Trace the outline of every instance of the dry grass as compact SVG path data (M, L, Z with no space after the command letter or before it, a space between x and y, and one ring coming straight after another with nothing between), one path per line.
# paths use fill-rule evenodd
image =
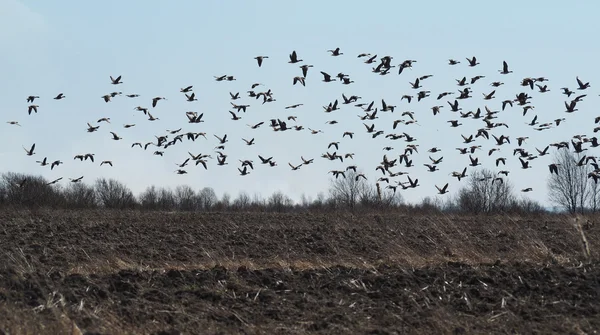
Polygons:
M545 268L553 269L552 278L570 277L579 270L597 274L599 230L593 217L574 218L560 215L528 216L496 216L311 213L181 213L91 210L87 211L21 210L0 213L0 252L5 260L0 268L0 315L8 316L0 321L0 334L79 334L86 331L115 334L149 333L177 329L189 334L203 328L208 333L224 332L269 333L326 333L368 331L443 333L492 327L505 323L526 331L545 324L523 311L541 307L531 302L538 296L511 291L522 286L530 287L549 280L538 278ZM590 330L589 318L563 317L564 331ZM492 304L494 310L487 312L486 289L503 299ZM450 290L458 295L444 304L445 295L435 290ZM335 316L340 306L347 311L322 325L319 319ZM159 297L182 294L179 299L161 304ZM481 281L464 286L464 272ZM550 309L575 302L558 300ZM492 279L505 273L518 273L506 279ZM283 280L288 290L278 288L277 280ZM191 293L203 296L188 301L186 296ZM264 319L264 314L275 313L276 317ZM289 310L301 315L300 319L294 317ZM201 282L193 281L198 276L204 276Z

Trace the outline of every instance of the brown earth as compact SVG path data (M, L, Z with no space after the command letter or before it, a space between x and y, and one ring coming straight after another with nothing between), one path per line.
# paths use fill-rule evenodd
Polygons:
M437 215L371 214L172 213L112 211L0 211L0 334L215 334L238 333L298 334L311 333L333 334L554 333L569 334L592 333L600 330L600 225L587 223L583 230L588 242L589 257L584 251L581 234L570 218L560 216L516 217L478 217Z

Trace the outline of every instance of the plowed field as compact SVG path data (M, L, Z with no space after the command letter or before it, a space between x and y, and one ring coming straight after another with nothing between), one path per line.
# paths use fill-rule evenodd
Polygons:
M590 257L585 256L580 233L569 218L556 216L538 217L491 217L400 215L375 215L235 213L171 213L124 211L0 211L0 334L215 334L238 333L299 334L510 333L592 333L600 330L600 226L586 225L584 232L589 242Z

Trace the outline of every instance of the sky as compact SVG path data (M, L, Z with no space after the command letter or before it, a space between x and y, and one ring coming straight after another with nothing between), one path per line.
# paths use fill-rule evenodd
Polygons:
M405 132L417 138L419 153L412 156L414 167L394 167L392 172L405 171L422 186L401 192L405 200L413 203L437 194L435 187L448 183L451 195L462 186L450 173L461 170L470 163L468 155L460 155L455 148L481 144L482 150L474 154L486 169L511 171L509 176L516 189L533 188L527 197L548 204L547 184L551 154L531 161L532 169L523 170L513 151L518 136L530 137L521 147L533 153L553 142L568 140L575 134L593 135L600 84L596 84L600 46L593 42L600 25L594 16L600 9L600 3L589 1L574 6L566 2L508 1L497 3L474 1L443 2L365 1L153 1L34 1L0 0L0 74L1 110L0 136L5 143L0 149L1 170L41 175L50 180L82 177L89 184L99 177L114 178L126 183L137 194L150 185L174 187L185 183L197 189L212 187L218 194L259 193L265 197L278 190L298 201L303 193L314 198L319 191L327 192L332 175L327 172L356 164L372 184L382 175L376 169L385 153L392 160L405 151L405 141L385 139L384 135ZM464 145L461 135L473 135L485 125L482 120L462 119L447 106L459 90L455 79L486 76L471 86L473 98L459 101L463 112L485 107L500 111L502 101L522 92L530 93L534 108L523 117L521 106L508 107L493 122L506 122L510 128L494 128L490 134L510 136L512 144L500 146L501 150L488 157L487 152L496 142L479 138L473 143ZM165 148L163 157L152 155L158 148L131 148L132 142L156 142L156 136L181 128L185 132L207 132L207 137ZM322 108L335 100L342 101L341 94L362 96L360 101L381 109L381 99L397 107L394 113L378 111L378 120L360 121L363 110L351 104L327 114ZM392 66L409 59L418 61L399 75L396 67L385 77L370 71L374 66L357 57L361 53L393 57ZM577 91L576 75L592 84L576 113L566 113L561 86ZM200 165L184 167L189 174L177 175L177 165L189 157L188 152L211 154L207 171ZM547 76L550 92L540 93L518 85L523 78ZM287 120L288 126L303 125L304 131L275 132L267 125L272 118L286 119L292 114L298 121ZM354 153L354 159L333 162L320 157L331 143L340 141L337 154ZM234 103L251 105L238 121L231 120L230 92L240 92L241 98ZM216 166L216 136L228 135L226 166ZM558 127L539 132L526 125L537 114L540 124L564 117L566 121ZM255 92L271 90L275 101L267 103L246 96L252 83L260 83ZM347 74L354 83L324 82L320 72ZM301 75L300 64L310 64L305 87L291 84L294 77ZM420 102L401 100L404 94L416 95L419 90L430 90L432 95ZM249 175L239 176L239 160L252 159L256 165ZM408 120L403 111L413 111L418 123L391 128L394 120ZM437 172L427 172L428 156L444 158ZM28 115L26 97L37 94L38 113ZM185 112L204 113L204 123L189 124ZM65 162L53 170L35 163L44 158ZM363 124L374 124L386 134L373 139ZM180 89L192 85L198 101L188 102ZM95 153L96 163L74 161L73 155ZM492 100L483 100L483 94L491 93L494 80L504 82ZM258 155L273 157L278 167L261 166ZM302 156L316 161L293 172L287 164L300 165ZM422 82L422 89L412 89L409 83L424 75L434 75ZM149 107L156 121L149 121L135 106ZM124 93L106 104L101 96L115 91ZM495 157L507 157L507 167L495 168ZM289 55L294 49L303 63L289 64ZM501 75L502 61L507 61L513 74ZM465 57L476 56L480 64L469 68ZM236 81L214 81L220 75L234 75ZM36 143L35 155L28 157L23 149ZM327 50L339 47L343 55L334 58ZM109 77L122 75L122 84L112 85ZM440 115L432 116L431 106L443 105ZM101 126L97 132L87 133L87 123ZM443 91L455 91L455 95L435 100ZM254 57L261 55L268 56L259 68ZM152 109L152 97L166 97ZM101 160L112 160L114 167L98 165ZM247 126L262 121L266 124L254 130ZM341 137L345 131L355 132L353 139ZM247 146L242 139L255 138L255 145ZM447 65L450 58L462 61L456 66ZM438 147L443 151L429 155L430 147ZM447 120L464 123L452 129ZM124 139L112 141L111 130ZM96 122L105 117L112 119L110 124ZM284 109L292 104L304 104L297 109ZM307 128L324 131L313 136ZM139 94L139 98L127 98L124 94ZM67 98L53 100L59 92ZM407 181L406 176L399 176L394 181ZM125 130L124 123L137 125ZM8 121L18 121L21 126L11 125ZM598 150L590 148L588 156Z

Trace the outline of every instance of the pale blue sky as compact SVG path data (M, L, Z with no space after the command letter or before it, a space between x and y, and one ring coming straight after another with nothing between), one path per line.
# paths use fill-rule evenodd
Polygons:
M452 2L360 1L32 1L0 0L1 113L0 136L4 141L0 154L3 170L45 175L48 179L84 176L88 183L101 176L120 179L138 193L148 185L173 186L186 183L197 189L210 185L217 193L260 192L266 196L279 189L297 200L302 193L313 196L329 187L327 171L357 164L373 183L381 174L375 171L388 145L396 149L386 154L395 159L407 144L402 140L390 141L381 136L373 141L357 116L364 112L349 104L329 115L321 107L345 94L362 96L362 102L385 100L398 108L395 113L380 113L375 127L388 133L404 131L418 138L420 154L413 156L415 168L394 168L420 179L420 187L402 192L406 201L415 202L436 193L435 186L450 182L451 193L461 186L448 173L460 170L469 163L468 155L459 155L455 148L465 146L460 135L474 134L484 125L481 120L461 119L463 126L451 129L446 121L460 118L449 110L448 99L436 100L438 92L459 90L454 79L483 75L487 76L472 86L474 98L461 101L463 112L486 106L499 111L503 99L514 99L516 92L530 92L535 109L523 117L520 106L501 112L497 121L509 123L510 129L496 128L491 133L510 135L513 145L501 146L502 151L488 158L486 150L495 146L494 141L476 140L485 150L476 154L485 166L495 169L494 157L508 157L507 167L517 188L533 187L530 197L545 203L549 156L532 161L533 170L521 170L519 160L511 154L518 136L531 137L523 147L532 153L555 141L569 140L573 134L591 134L600 85L595 82L600 70L595 66L600 54L594 38L600 27L596 18L600 5L590 1L573 4L555 1ZM183 131L207 132L209 138L168 147L163 158L152 155L155 149L145 151L130 147L133 142L155 141L154 136L182 127ZM212 153L218 143L213 134L230 137L226 149L229 165L223 167L210 160L208 171L196 166L187 167L189 175L175 175L176 165L193 153ZM362 53L394 56L393 66L408 58L417 60L412 69L382 77L371 72L372 67L356 57ZM275 133L266 125L254 131L245 124L296 115L302 126L325 131L313 136L308 131ZM576 75L592 84L577 113L566 114L560 87L576 88ZM433 94L418 104L399 100L403 94L417 94L408 83L425 74L435 75L421 84ZM273 156L279 166L273 169L259 164L249 176L237 174L238 159L251 159L258 163L258 155ZM333 162L320 158L330 141L341 141L338 153L356 153L354 161ZM521 78L547 76L551 92L542 94L518 86ZM264 104L245 96L252 83L264 83L256 91L272 89L276 102ZM244 96L235 103L252 105L239 121L231 121L229 91ZM429 163L426 150L436 145L443 151L431 157L445 156L439 172L429 173L422 163ZM540 124L564 117L568 120L553 130L537 132L525 125L537 114ZM420 125L403 126L392 132L392 122L406 110L414 111ZM75 153L95 153L97 160L113 160L114 168L72 160ZM319 71L349 74L354 84L324 83ZM149 107L154 96L167 97L150 112L161 119L152 123L133 107ZM292 85L292 78L301 74L299 64L312 64L305 87ZM100 97L115 90L142 95L134 100L121 96L106 104ZM39 94L39 113L27 116L26 96ZM199 101L188 103L178 89L192 84ZM102 123L98 132L86 133L86 122L93 123L103 117L111 117L112 124ZM186 111L204 113L205 124L187 124ZM492 101L484 101L481 94L492 92L491 81L505 81ZM292 172L287 163L300 164L300 156L315 158L315 163ZM52 170L34 163L44 157L66 163ZM294 49L305 62L288 65L288 56ZM213 75L234 75L238 80L231 82L215 82ZM35 156L27 157L22 147L36 142ZM123 85L111 86L109 76L123 75ZM508 62L513 74L499 75L503 60ZM480 65L468 68L465 57L477 56ZM433 117L429 107L444 104L441 114ZM260 69L253 58L259 55L269 55ZM343 56L333 57L326 51L340 46ZM356 132L355 139L340 138L345 130ZM241 138L256 138L255 146L247 147ZM448 66L448 58L460 59L461 65ZM113 142L110 131L114 131L125 139ZM62 101L51 99L62 91L67 97ZM295 110L283 107L298 103L305 105ZM135 128L123 129L125 123L136 123ZM22 128L5 123L18 120ZM325 121L336 120L341 123L328 126Z

